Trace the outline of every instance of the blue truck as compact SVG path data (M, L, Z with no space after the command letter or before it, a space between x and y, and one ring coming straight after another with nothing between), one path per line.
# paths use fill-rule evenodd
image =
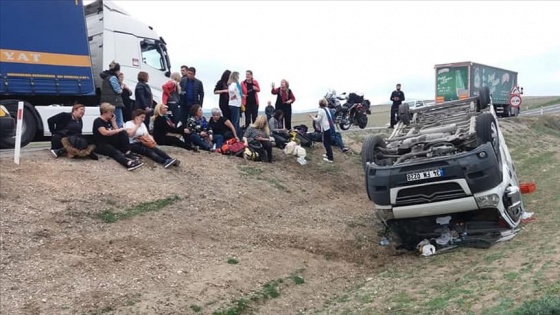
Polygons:
M44 139L50 136L46 119L62 111L70 111L71 105L81 103L87 105L84 119L84 134L90 134L93 121L99 114L98 106L101 81L99 75L113 61L120 63L126 85L135 87L138 71L148 71L155 102L160 101L162 84L167 81L170 74L170 63L165 41L149 26L133 18L111 1L97 0L85 6L81 0L29 0L25 1L0 1L0 148L11 148L15 142L15 120L19 100L24 102L22 137L22 147L34 140Z

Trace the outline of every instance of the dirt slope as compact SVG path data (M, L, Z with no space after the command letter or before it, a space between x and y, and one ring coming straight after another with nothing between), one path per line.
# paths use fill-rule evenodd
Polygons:
M114 161L104 158L99 161L85 160L54 159L47 150L26 153L19 167L6 157L1 160L0 191L2 235L1 246L1 309L4 314L184 314L197 313L204 314L231 309L234 300L249 299L249 309L260 314L295 314L298 310L316 307L351 283L366 268L370 270L384 264L387 253L379 251L371 206L363 187L364 179L358 155L335 153L336 164L328 165L322 161L323 150L321 146L309 151L309 165L302 166L276 149L274 164L248 162L239 158L167 148L168 152L182 161L181 167L166 170L152 162L133 172L128 172ZM98 216L104 211L123 212L144 202L164 200L172 203L159 210L111 223L103 222ZM278 288L280 294L276 299L253 298L264 290L262 286L283 278ZM305 280L303 284L295 284L296 276Z

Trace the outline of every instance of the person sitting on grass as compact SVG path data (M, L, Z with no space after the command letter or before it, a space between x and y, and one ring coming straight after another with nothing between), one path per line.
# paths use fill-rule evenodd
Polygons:
M213 108L211 112L211 118L208 124L210 129L212 132L213 142L217 148L221 148L225 140L236 138L237 140L237 134L235 128L229 119L225 118L222 114L221 109L217 108Z
M289 132L286 128L284 128L283 122L284 116L282 110L275 110L271 117L268 121L270 130L271 130L271 134L275 141L276 146L282 149L285 147L290 137Z
M149 133L147 128L144 122L146 118L145 110L141 109L135 109L132 114L132 120L126 122L124 126L129 137L130 147L132 152L148 157L157 163L162 164L166 169L173 165L179 165L179 161L170 157L168 154L158 147L155 141Z
M273 161L272 150L272 145L270 139L270 132L267 121L265 115L260 115L253 124L248 127L244 134L243 141L246 147L250 146L257 151L261 160L267 162L271 163Z
M115 107L109 103L101 103L100 108L101 115L94 120L92 134L93 132L93 138L96 145L95 152L112 158L125 167L130 171L134 170L142 166L144 163L139 162L137 156L133 155L129 148L129 141L127 131L123 128L118 128L115 115L114 116Z
M190 140L187 135L188 128L177 128L175 124L167 114L168 112L168 106L161 103L154 108L154 114L152 118L153 122L153 137L158 145L165 145L178 147L189 150L194 150Z
M191 116L187 120L186 126L188 130L187 136L188 136L194 146L196 146L205 151L210 151L212 147L210 145L212 142L212 131L209 127L207 122L203 115L202 107L198 103L192 106L191 112Z
M49 130L52 134L51 141L51 152L55 158L57 158L64 155L71 158L74 157L89 157L95 160L99 159L93 151L95 147L94 145L88 143L88 141L82 134L83 123L82 121L85 111L85 106L82 104L74 104L70 113L66 112L59 113L47 119Z

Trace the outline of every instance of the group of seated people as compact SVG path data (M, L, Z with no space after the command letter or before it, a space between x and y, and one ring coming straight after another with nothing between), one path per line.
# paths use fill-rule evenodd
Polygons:
M131 120L126 122L121 129L117 125L115 114L115 106L109 103L101 103L100 108L100 116L94 120L91 140L82 135L83 119L85 108L82 104L73 105L71 113L63 112L48 118L49 129L52 133L51 144L51 151L54 156L87 157L97 160L98 154L105 155L115 160L129 170L137 169L143 165L139 156L145 156L167 168L180 165L180 161L169 156L160 146L173 146L197 152L201 150L212 152L221 147L227 139L240 139L245 146L255 150L262 161L273 162L272 150L273 144L282 149L290 139L289 131L282 126L283 114L280 110L276 110L267 122L267 115L258 116L254 123L246 128L241 139L230 120L225 118L219 108L212 109L210 120L205 119L200 105L193 105L186 124L177 126L167 114L168 106L159 103L154 109L150 124L153 129L149 131L146 125L146 112L140 108L133 112ZM320 126L314 125L315 130L307 135L315 141L321 141ZM343 152L349 151L342 142L339 132L337 136L333 137L333 144L339 146Z

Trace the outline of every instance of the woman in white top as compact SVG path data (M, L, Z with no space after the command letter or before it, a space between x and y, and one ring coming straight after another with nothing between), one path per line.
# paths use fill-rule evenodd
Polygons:
M331 116L329 111L326 106L327 106L327 100L323 98L319 102L319 108L318 112L316 116L310 114L309 117L313 119L314 122L318 122L320 125L323 137L323 144L326 150L326 154L323 159L324 161L332 163L333 161L333 153L331 145L331 136L334 131L334 124Z
M147 128L144 122L146 117L146 112L142 109L138 109L132 112L132 120L126 122L124 126L129 137L130 147L132 152L145 156L151 159L167 168L173 165L178 166L180 162L177 160L172 158L166 153L158 147L152 136L148 132ZM145 137L145 139L153 144L148 145L140 141L140 137Z
M230 74L228 81L229 105L230 113L231 117L231 121L236 130L236 134L240 135L239 123L241 112L240 113L242 99L243 95L242 94L242 88L239 82L239 72L235 71Z

